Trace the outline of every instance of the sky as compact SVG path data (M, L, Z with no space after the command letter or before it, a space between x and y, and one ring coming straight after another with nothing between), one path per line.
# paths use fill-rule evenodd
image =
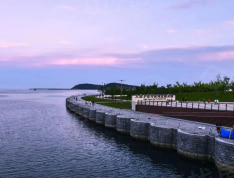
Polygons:
M77 84L84 83L102 84L124 80L123 83L135 85L151 85L156 83L160 86L169 84L173 84L177 82L191 84L195 81L208 82L215 79L218 74L234 79L234 0L228 0L133 0L25 0L0 0L0 88L9 88L13 89L30 88L70 88Z

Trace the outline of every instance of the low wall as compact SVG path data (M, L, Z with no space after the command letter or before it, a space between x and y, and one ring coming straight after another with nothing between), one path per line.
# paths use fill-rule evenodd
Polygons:
M121 133L130 134L133 138L141 140L148 140L153 146L163 148L172 149L176 149L179 154L188 157L192 159L196 159L206 161L212 161L216 164L218 168L223 169L229 172L234 172L234 140L216 137L216 133L210 134L205 134L205 132L196 133L191 131L191 128L186 131L175 124L170 127L161 120L165 119L166 123L170 118L165 117L161 116L154 116L154 118L141 117L139 112L135 112L133 116L125 111L123 109L122 113L113 112L114 108L107 109L103 110L95 108L90 107L85 107L80 103L75 103L73 97L71 97L66 99L66 108L74 112L82 113L82 115L88 116L89 120L95 121L96 123L105 125L107 127L113 128L117 131Z

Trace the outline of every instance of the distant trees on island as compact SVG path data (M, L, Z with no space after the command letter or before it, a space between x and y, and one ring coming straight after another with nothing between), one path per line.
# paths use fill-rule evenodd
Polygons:
M229 79L231 78L224 75L223 79L220 75L217 75L215 80L208 83L204 83L200 81L198 82L194 82L194 83L190 85L186 83L180 83L177 81L174 85L170 84L168 84L165 86L157 86L159 85L155 83L152 85L146 86L142 84L142 85L135 88L136 89L131 89L123 88L122 90L122 94L124 95L128 95L130 99L131 95L142 94L172 94L181 93L202 92L219 92L230 91L234 91L234 81ZM120 95L121 93L121 88L111 87L113 88L105 88L105 86L104 86L100 88L105 94L110 95Z

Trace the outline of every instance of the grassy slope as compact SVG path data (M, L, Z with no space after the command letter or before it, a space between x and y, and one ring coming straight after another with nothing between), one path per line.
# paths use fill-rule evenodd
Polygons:
M182 101L184 96L185 98L186 96L187 101L203 101L204 98L207 101L209 98L211 101L215 101L213 100L217 99L221 102L234 102L234 92L202 92L200 93L180 93L176 94L176 100Z
M106 100L98 98L97 98L94 96L86 96L81 98L86 101L95 101L96 103L99 102L109 102L112 100Z
M83 100L90 101L94 101L98 104L99 104L112 107L116 108L125 109L131 109L131 102L123 102L122 105L120 101L105 100L107 99L94 98L96 97L94 96L85 96L87 97L82 97Z

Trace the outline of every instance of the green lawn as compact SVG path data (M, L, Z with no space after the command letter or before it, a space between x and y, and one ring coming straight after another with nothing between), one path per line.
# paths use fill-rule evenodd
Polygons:
M97 98L94 96L86 96L81 98L86 101L95 101L96 103L99 102L109 102L113 100L109 100L98 98Z
M81 98L86 101L95 101L95 103L103 105L112 107L116 108L125 109L131 109L131 102L123 102L122 105L120 101L117 101L109 100L105 99L95 98L95 96L86 96Z
M123 96L122 99L125 100L129 100L129 98L127 96ZM121 99L121 97L114 97L114 99ZM111 97L111 99L112 99L112 98ZM131 100L132 99L130 99L130 100Z
M221 102L234 102L234 92L202 92L200 93L180 93L176 94L176 100L182 101L184 96L185 98L186 96L187 101L203 101L204 98L206 102L209 98L211 101L215 101L213 100L217 99Z

